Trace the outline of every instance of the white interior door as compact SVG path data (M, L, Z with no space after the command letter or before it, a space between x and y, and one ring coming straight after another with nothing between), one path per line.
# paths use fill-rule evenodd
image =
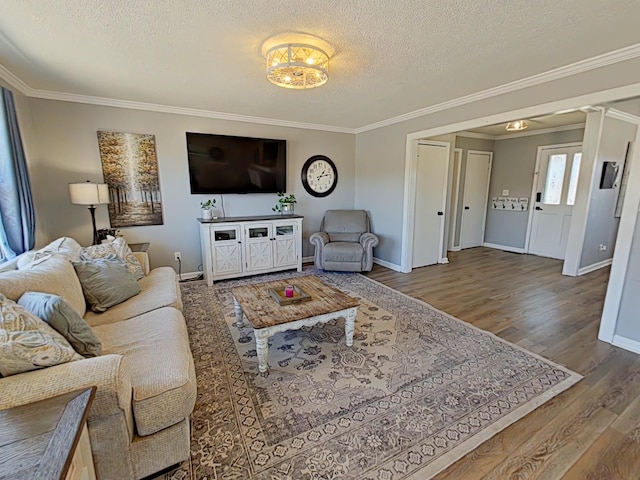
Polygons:
M484 235L490 173L493 153L491 152L469 151L467 156L461 225L460 245L462 249L482 246L484 239Z
M446 190L450 144L442 142L431 142L418 145L418 152L416 174L416 194L415 199L412 267L415 268L438 263L443 249L444 219L446 200Z
M582 155L581 146L541 149L536 184L536 194L533 213L529 249L531 254L564 260L572 212L578 186L578 177Z

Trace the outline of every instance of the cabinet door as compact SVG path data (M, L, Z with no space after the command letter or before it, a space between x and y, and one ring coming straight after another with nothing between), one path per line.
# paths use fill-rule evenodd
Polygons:
M212 253L213 273L214 277L239 273L243 272L242 263L242 246L239 225L221 225L211 228Z
M272 242L273 244L271 224L260 224L256 223L245 226L245 243L246 271L257 271L271 269L273 265Z
M273 251L273 267L296 266L299 252L297 250L297 223L288 221L276 221L273 225L274 232Z

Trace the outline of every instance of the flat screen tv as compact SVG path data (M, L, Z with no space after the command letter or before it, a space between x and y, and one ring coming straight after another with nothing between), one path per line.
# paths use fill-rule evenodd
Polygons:
M280 140L194 133L186 132L190 185L192 194L264 193L284 192L286 188L286 140Z

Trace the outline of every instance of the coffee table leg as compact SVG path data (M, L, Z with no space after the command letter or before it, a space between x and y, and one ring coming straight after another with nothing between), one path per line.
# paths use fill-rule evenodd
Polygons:
M254 334L256 343L256 351L259 364L259 371L263 373L267 372L269 367L268 364L268 340L269 336L261 333L263 332L254 330Z
M357 313L357 307L348 310L348 312L345 318L345 341L347 346L353 346L353 338L355 326L355 321Z
M242 309L240 305L234 297L234 306L236 321L235 325L239 328L241 328L244 326L243 317L244 315Z

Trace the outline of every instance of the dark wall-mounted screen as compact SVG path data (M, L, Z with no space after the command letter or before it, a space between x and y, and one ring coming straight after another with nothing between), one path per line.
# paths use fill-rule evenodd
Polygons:
M280 140L193 133L186 133L191 194L258 193L269 193L284 192L286 188L286 140Z

